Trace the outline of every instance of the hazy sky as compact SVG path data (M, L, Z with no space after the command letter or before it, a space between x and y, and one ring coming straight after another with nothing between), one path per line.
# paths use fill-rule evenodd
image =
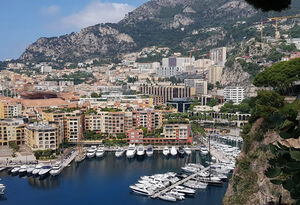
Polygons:
M41 37L47 37L63 35L74 31L78 31L82 28L93 25L98 23L117 22L123 18L125 14L147 1L148 0L0 0L0 61L9 58L18 58L28 45L34 42Z

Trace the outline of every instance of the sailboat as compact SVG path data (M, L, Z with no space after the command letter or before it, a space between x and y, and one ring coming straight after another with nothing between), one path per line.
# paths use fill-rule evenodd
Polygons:
M86 152L82 147L81 141L81 137L79 137L78 142L78 154L75 158L75 162L78 163L82 162L86 157Z

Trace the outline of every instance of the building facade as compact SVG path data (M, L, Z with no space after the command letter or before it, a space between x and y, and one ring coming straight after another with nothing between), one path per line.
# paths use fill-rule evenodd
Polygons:
M19 145L24 144L25 144L24 131L25 124L24 123L23 119L7 119L0 121L0 146L4 146L9 145L9 142L12 141Z
M21 116L22 109L22 105L20 103L8 101L2 100L0 100L0 119L4 119L16 117Z
M244 88L240 87L228 87L224 88L224 98L226 102L232 101L235 104L240 104L244 99Z

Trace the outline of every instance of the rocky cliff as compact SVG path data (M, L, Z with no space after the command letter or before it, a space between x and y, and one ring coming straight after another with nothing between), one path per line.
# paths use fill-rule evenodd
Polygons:
M139 50L148 46L166 46L176 51L184 51L199 47L204 52L213 47L228 45L232 42L238 42L244 38L249 38L257 35L257 31L249 30L249 26L253 26L253 22L264 19L268 16L294 14L300 10L300 2L293 1L292 9L287 10L280 14L274 13L263 13L254 9L242 0L151 0L128 14L125 18L118 23L114 24L105 24L97 25L82 29L79 33L73 33L59 37L47 38L41 38L27 48L25 52L21 55L20 60L27 61L47 61L59 59L65 61L77 61L96 58L107 58L116 57L122 54ZM240 24L236 25L237 22L245 22Z

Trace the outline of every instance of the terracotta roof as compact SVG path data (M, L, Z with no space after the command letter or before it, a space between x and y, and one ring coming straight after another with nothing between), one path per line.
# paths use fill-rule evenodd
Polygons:
M69 103L59 98L53 98L49 99L25 99L21 100L21 102L24 107L37 107L35 108L42 107L61 106L67 106Z

